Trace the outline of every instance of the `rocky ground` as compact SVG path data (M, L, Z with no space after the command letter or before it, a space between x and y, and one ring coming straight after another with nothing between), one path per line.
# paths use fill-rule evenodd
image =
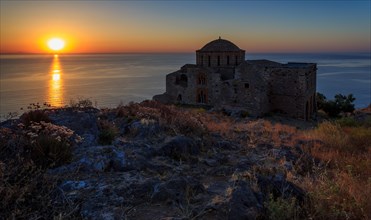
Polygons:
M275 118L271 122L261 119L231 117L218 113L206 112L202 110L179 109L150 103L145 103L113 109L99 110L92 108L77 109L72 108L49 111L48 116L53 124L67 127L83 138L82 142L74 146L72 161L64 165L46 170L47 178L58 180L50 195L51 207L64 207L57 217L66 218L105 219L266 219L269 214L269 202L274 198L294 198L298 207L306 201L306 192L294 184L293 180L310 173L315 164L320 166L320 162L305 152L303 148L313 145L315 141L302 140L291 133L299 127L312 127L312 124L291 119ZM116 131L113 139L103 142L101 134L103 129L107 129L107 124ZM16 120L2 123L2 128L12 130L20 122ZM285 121L288 125L282 125Z

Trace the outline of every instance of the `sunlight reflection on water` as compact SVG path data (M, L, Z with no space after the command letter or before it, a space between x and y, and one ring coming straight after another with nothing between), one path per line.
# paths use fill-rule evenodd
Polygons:
M55 55L53 60L52 63L50 71L50 79L48 83L48 93L47 95L49 104L54 107L59 107L63 106L63 81L61 75L62 77L62 70L58 55Z

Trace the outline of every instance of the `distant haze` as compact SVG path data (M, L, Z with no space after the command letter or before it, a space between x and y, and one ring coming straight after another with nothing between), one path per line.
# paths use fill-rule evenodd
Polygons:
M130 52L192 52L210 41L219 37L230 40L240 47L249 52L371 52L371 32L370 1L356 1L349 1L181 1L28 1L0 1L0 53L7 53L25 52L30 53L41 53L50 52L46 46L47 40L53 37L63 38L66 42L66 46L62 53L91 53Z

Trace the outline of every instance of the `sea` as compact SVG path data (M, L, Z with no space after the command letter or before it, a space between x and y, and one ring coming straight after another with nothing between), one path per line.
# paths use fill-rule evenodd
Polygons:
M8 114L14 112L21 114L30 106L38 105L42 108L44 103L56 107L62 107L83 99L90 99L95 107L102 108L106 107L111 108L131 102L140 102L144 100L151 99L154 95L164 93L166 74L176 71L186 63L195 63L195 53L150 53L140 54L132 53L130 54L90 54L70 55L62 54L56 55L52 54L44 55L0 55L0 114L2 118L6 118ZM356 108L362 108L368 106L371 102L371 53L322 53L318 54L288 53L246 53L246 60L265 59L283 63L292 62L310 62L317 63L317 91L323 94L329 99L333 99L335 94L354 95Z

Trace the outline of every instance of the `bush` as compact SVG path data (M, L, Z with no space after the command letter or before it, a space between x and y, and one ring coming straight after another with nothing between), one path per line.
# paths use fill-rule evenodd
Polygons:
M35 122L31 122L31 125L23 129L23 134L29 142L26 145L26 150L30 152L31 158L36 164L44 168L53 167L59 166L70 161L72 157L72 145L81 141L81 137L77 135L71 130L65 127L52 124L41 121L40 123ZM25 126L21 123L18 127L22 128Z
M353 117L343 117L341 118L336 120L336 124L337 123L342 127L355 127L360 126L360 123L356 121Z
M27 112L23 114L20 118L21 121L24 125L29 126L30 126L32 122L36 122L38 123L42 121L45 122L49 122L51 121L46 111L47 110L33 110L28 112Z
M8 129L0 128L0 215L0 219L51 219L59 217L58 219L67 218L75 218L79 217L73 207L67 206L63 204L58 204L54 203L57 192L55 187L64 177L51 178L51 176L45 173L46 169L42 169L31 160L31 154L37 151L30 152L31 143L29 138L24 136L21 131L11 131Z
M98 136L98 143L102 145L108 145L112 144L112 142L118 134L118 130L116 126L112 123L106 120L103 120L99 122L99 124L100 132Z
M55 167L65 164L70 162L72 158L72 147L65 141L61 141L49 136L41 135L36 138L34 142L30 145L31 158L35 163L35 164L44 168Z
M86 99L80 98L76 101L73 99L70 100L70 107L75 108L89 108L93 107L93 103L90 99Z
M317 108L320 109L324 110L330 117L334 117L338 116L341 112L348 113L346 112L352 113L354 110L354 106L353 102L355 101L353 94L350 94L346 96L341 94L339 94L335 95L334 100L327 100L325 96L321 93L317 93L316 97L317 101Z
M265 203L268 213L268 219L280 220L299 219L299 207L301 206L298 206L295 198L294 197L285 199L281 197L276 198L276 199L271 195L270 194L269 201Z

